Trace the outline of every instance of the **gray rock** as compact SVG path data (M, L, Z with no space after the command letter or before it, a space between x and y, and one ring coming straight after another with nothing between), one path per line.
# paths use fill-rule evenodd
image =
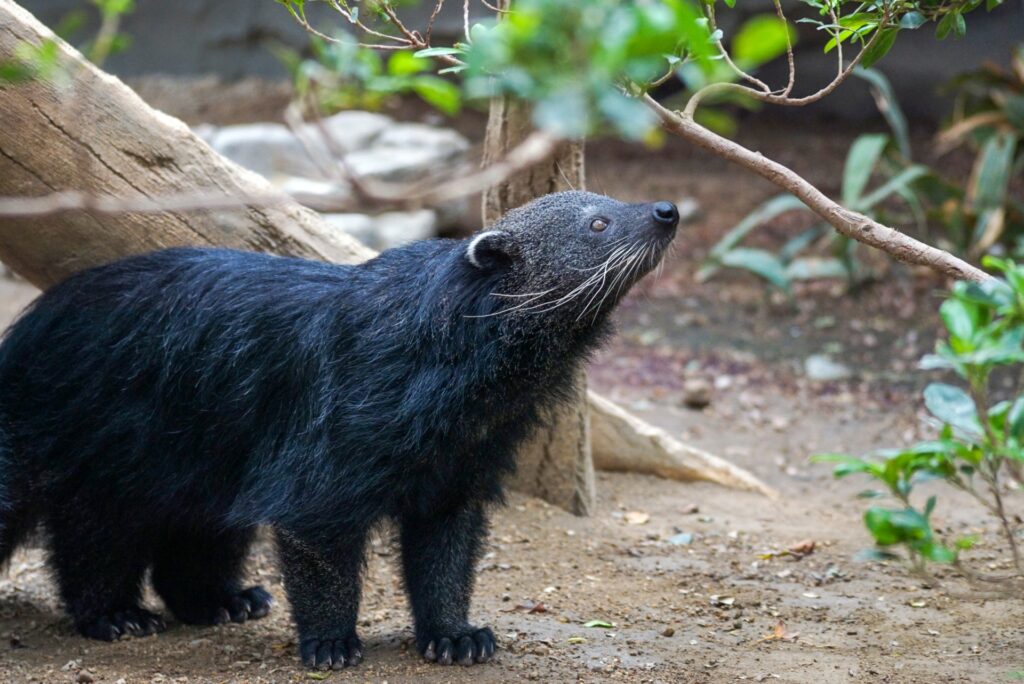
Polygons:
M468 140L455 130L416 123L401 123L387 128L377 139L374 146L381 147L418 148L431 148L447 152L450 156L454 157L470 148Z
M329 225L354 237L369 247L381 251L417 240L426 239L436 235L437 223L437 214L429 209L410 212L388 212L373 216L356 213L330 213L322 215Z
M346 155L345 160L350 170L358 177L390 182L408 182L420 179L427 173L434 172L448 167L454 155L434 148L424 147L396 148L383 148L375 146L368 149L362 150Z
M420 179L426 174L450 168L469 149L469 142L457 131L420 124L411 123L407 124L396 124L385 129L375 140L371 147L346 155L345 160L350 169L359 176L390 182L406 182Z
M323 128L343 152L347 153L367 148L387 129L394 125L392 120L386 116L371 112L352 110L343 111L323 119ZM316 124L307 124L305 128L313 130L315 136L322 136L322 132Z
M674 545L690 545L694 541L694 537L693 533L683 532L671 536L668 540L668 542Z
M217 151L233 161L270 179L275 179L285 175L321 179L323 175L316 163L312 160L299 139L285 125L273 123L257 123L223 127L214 133L207 141Z
M333 182L301 177L290 177L282 180L276 184L278 188L290 195L299 203L318 211L335 211L351 203L352 193L350 188Z
M847 366L832 359L828 356L823 354L816 354L807 357L804 362L804 367L807 377L813 380L820 381L831 381L849 378L853 373Z
M683 388L683 400L685 405L690 408L697 409L702 409L708 406L712 400L713 388L711 383L706 378L694 377L685 380Z

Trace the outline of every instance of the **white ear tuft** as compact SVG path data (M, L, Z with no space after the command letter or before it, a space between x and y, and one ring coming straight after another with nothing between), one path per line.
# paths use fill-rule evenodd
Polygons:
M492 238L500 234L500 231L487 231L477 235L471 240L466 249L466 258L473 266L479 269L485 269L478 259L476 252L477 248L482 241Z

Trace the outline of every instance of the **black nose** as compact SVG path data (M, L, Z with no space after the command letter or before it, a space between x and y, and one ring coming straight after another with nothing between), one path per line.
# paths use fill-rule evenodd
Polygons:
M676 207L673 203L665 201L658 201L653 206L653 215L656 221L665 225L677 225L679 218L679 213Z

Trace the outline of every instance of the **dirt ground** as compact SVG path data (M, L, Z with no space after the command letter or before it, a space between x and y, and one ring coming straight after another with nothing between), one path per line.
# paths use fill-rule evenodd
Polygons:
M869 541L859 519L866 504L854 497L866 483L833 480L827 467L809 464L809 454L835 451L854 452L903 444L925 433L917 395L927 376L914 370L916 359L933 346L940 281L898 268L884 268L884 279L851 297L837 282L802 287L794 303L767 294L761 283L735 274L697 285L692 274L710 243L772 190L767 184L678 145L653 156L641 149L597 144L589 152L590 188L628 199L697 197L703 209L698 222L681 230L676 250L660 279L645 281L619 310L621 332L590 368L593 385L679 437L747 467L779 490L779 501L701 483L683 484L643 476L598 474L599 504L593 518L578 518L519 494L495 514L489 550L479 569L473 619L496 629L502 648L494 663L467 669L427 665L416 656L393 548L382 535L370 554L360 623L368 654L359 668L327 675L327 682L392 682L622 681L627 682L1009 682L1024 679L1024 630L1019 601L964 598L954 579L942 590L926 589L896 565L865 564L853 558ZM174 624L158 636L106 644L79 639L61 613L39 549L20 551L0 585L0 632L10 643L0 647L0 682L304 682L321 678L298 667L294 637L272 549L264 542L253 553L250 572L279 602L269 618L249 624L197 629ZM802 130L798 149L785 128L750 129L747 142L804 172L833 193L852 132ZM982 535L972 560L994 569L1006 564L980 511L947 492L941 492L936 524ZM850 379L824 383L809 380L802 369L805 357L826 352L855 370ZM715 385L713 403L701 412L682 407L682 382L697 375ZM0 308L4 323L33 296L32 287L0 279ZM767 233L769 241L800 227L781 219ZM806 556L773 555L810 540L814 551ZM612 627L585 627L595 619Z

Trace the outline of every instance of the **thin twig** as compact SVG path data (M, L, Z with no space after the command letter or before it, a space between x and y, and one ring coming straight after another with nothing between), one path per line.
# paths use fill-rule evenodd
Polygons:
M403 35L397 36L391 35L372 29L353 16L340 0L327 0L333 9L339 12L352 24L365 33L396 42L393 44L355 43L359 46L372 49L389 51L410 49L419 50L431 47L430 40L435 20L443 4L443 0L437 2L428 22L426 39L417 31L411 30L403 23L390 3L382 3L380 7L387 21ZM337 38L327 35L313 27L301 14L293 11L291 15L305 31L327 42L338 44L345 42ZM437 59L450 65L462 65L461 61L452 55L436 55Z
M789 31L789 25L784 13L780 0L773 0L778 18L782 22L786 37L786 49L788 73L788 78L786 87L782 90L781 95L787 98L794 88L796 78L794 52Z
M850 76L863 57L875 44L879 40L888 19L887 12L880 23L878 28L854 59L846 67L841 69L835 78L828 84L812 94L797 98L769 93L761 92L750 87L735 83L714 83L706 86L695 93L690 99L682 113L683 117L692 119L701 101L706 97L718 91L731 91L740 93L769 104L788 106L804 106L818 101L830 94Z
M339 0L328 0L329 4L351 24L359 29L366 34L393 41L409 44L408 38L403 38L372 29L364 23L357 16L353 15L352 10L347 7L347 4ZM389 7L391 3L382 3L382 9Z
M429 18L425 33L425 43L429 45L431 42L434 25L437 18L443 7L444 0L437 0L433 10Z
M714 42L723 61L742 79L745 80L761 89L764 93L770 93L772 89L764 82L742 69L732 60L731 56L725 48L720 39ZM715 12L713 3L704 4L705 12L710 32L713 33L718 29L717 25Z

